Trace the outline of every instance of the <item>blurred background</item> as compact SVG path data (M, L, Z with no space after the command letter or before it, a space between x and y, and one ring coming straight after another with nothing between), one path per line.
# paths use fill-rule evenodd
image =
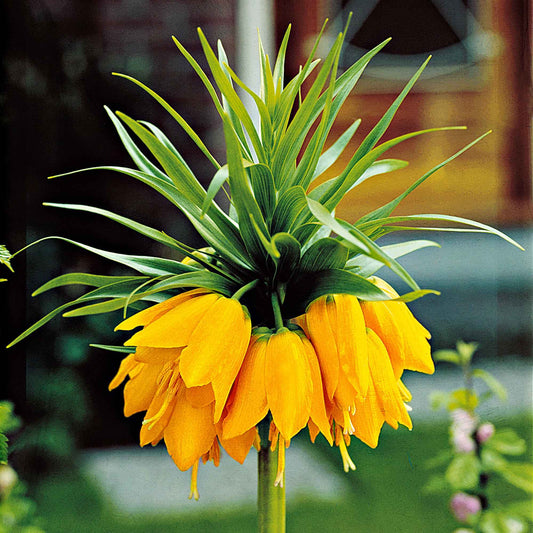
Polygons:
M457 339L480 342L478 365L488 364L515 393L515 403L507 408L522 431L530 435L531 381L533 290L533 255L531 149L532 74L531 61L531 4L526 0L309 0L305 2L274 0L93 0L4 0L0 6L4 29L1 36L0 151L2 174L0 201L0 241L13 251L42 236L59 235L107 250L150 255L167 254L154 243L94 215L43 208L43 201L87 204L109 209L160 229L193 246L203 245L181 215L163 198L126 177L101 171L48 181L46 177L82 167L130 164L103 105L158 125L177 146L203 184L213 177L210 165L168 115L148 95L127 81L110 75L116 71L136 77L167 99L204 139L217 158L224 160L222 126L203 86L170 39L174 34L203 66L196 28L200 25L212 44L220 38L238 75L258 88L256 28L268 52L277 49L288 23L293 23L287 61L287 76L295 76L325 18L331 20L324 44L343 27L350 11L354 13L341 66L346 68L366 51L391 35L393 39L371 64L342 111L332 134L334 140L356 117L363 119L355 144L367 134L417 68L431 54L431 63L400 109L385 138L429 127L466 125L467 131L433 133L413 139L395 148L390 156L411 161L408 168L370 180L349 195L336 214L350 222L396 196L421 175L489 129L492 134L439 172L404 201L397 214L442 213L475 219L501 228L527 248L524 253L488 235L422 232L416 235L442 244L402 261L422 287L441 290L442 296L426 296L411 307L433 334L433 349L453 347ZM49 531L208 531L246 531L254 529L254 466L222 472L214 486L241 486L233 491L215 492L164 521L189 491L167 483L168 471L187 486L188 475L162 465L160 450L134 451L141 418L123 419L121 392L106 392L121 358L88 347L88 343L117 344L112 331L118 316L55 320L17 347L2 352L1 397L13 401L26 426L15 439L13 459L37 499ZM440 366L436 376L410 385L416 395L419 382L421 448L413 434L385 432L382 445L374 452L355 446L353 456L360 469L347 478L326 469L340 470L340 461L320 446L314 452L301 443L302 457L294 460L293 486L300 487L289 502L289 522L295 532L337 519L348 525L346 531L450 531L445 504L420 495L428 446L446 447L446 422L428 411L427 388L448 383L449 369ZM0 284L2 346L60 303L78 295L71 288L30 299L29 294L51 277L67 272L124 273L114 265L64 243L50 241L16 257L9 283ZM325 467L310 479L301 477L310 453L323 454ZM403 483L384 504L384 512L367 510L396 483ZM429 508L437 509L433 528L415 522ZM199 488L208 491L214 469L208 468ZM390 511L405 517L405 522L390 524ZM338 503L352 493L356 507ZM144 523L140 517L161 514ZM402 291L396 280L381 273Z

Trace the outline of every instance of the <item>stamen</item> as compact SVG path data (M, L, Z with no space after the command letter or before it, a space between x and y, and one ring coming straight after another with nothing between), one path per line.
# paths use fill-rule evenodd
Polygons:
M199 498L199 494L197 486L197 480L199 464L199 463L198 459L194 464L192 468L191 475L191 481L189 499L190 499L194 498L197 502Z
M284 483L285 463L285 444L284 440L280 437L278 441L278 461L277 474L274 485L283 488Z
M349 415L350 415L349 411L345 410L344 409L343 414L344 434L349 434L351 435L355 433L355 429L353 425Z
M351 470L355 470L356 468L355 464L354 464L349 455L344 437L341 433L339 427L337 427L336 444L338 445L342 460L343 460L343 467L345 472L348 472L351 468Z

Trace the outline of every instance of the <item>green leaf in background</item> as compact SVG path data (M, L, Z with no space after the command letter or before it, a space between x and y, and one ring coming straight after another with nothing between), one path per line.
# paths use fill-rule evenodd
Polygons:
M8 440L6 436L0 431L0 465L5 465L7 464L8 456Z
M504 455L511 455L516 456L524 454L527 448L525 440L518 436L514 430L510 429L498 429L492 437L487 441L486 446L487 448L492 449Z
M447 349L442 349L444 350L440 350L433 352L432 357L435 361L442 361L451 363L456 365L460 365L460 356L456 351Z
M457 490L465 490L474 489L478 486L479 480L479 476L481 472L481 465L479 459L473 454L461 454L455 456L446 471L445 478L452 487Z
M482 513L479 523L479 531L482 533L527 533L527 525L520 519L509 515L504 510L498 509L496 510L488 510Z
M513 502L505 506L505 512L512 516L519 516L524 518L533 524L533 507L531 499L522 501Z
M12 255L6 247L5 245L0 245L0 264L2 264L6 266L11 272L14 272L10 262Z
M0 401L0 433L8 433L16 431L21 426L21 422L19 418L14 414L14 407L12 403L8 401Z
M450 401L448 407L449 410L452 410L460 408L464 409L468 411L473 411L477 407L479 402L477 395L473 390L466 388L462 388L454 391L450 394Z
M482 369L477 368L472 371L472 376L483 380L490 390L493 393L502 401L507 401L507 392L505 388L493 375L486 371Z

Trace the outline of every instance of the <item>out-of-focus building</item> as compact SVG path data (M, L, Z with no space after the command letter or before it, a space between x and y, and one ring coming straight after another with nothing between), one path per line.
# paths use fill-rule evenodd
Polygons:
M448 213L493 223L513 224L530 223L532 219L531 140L531 4L526 0L411 0L399 2L392 0L315 0L308 3L277 1L279 29L292 20L298 20L303 34L292 49L292 68L296 69L326 16L330 17L334 32L342 30L350 11L353 15L348 31L348 43L342 61L346 66L388 37L393 38L367 68L337 123L339 133L356 118L363 118L357 141L367 134L428 55L433 56L424 73L400 108L386 135L386 139L412 131L440 126L467 125L468 131L427 134L405 142L390 152L411 162L406 169L361 185L338 210L340 216L353 219L374 208L385 198L393 198L435 165L444 160L483 133L492 130L490 135L451 164L441 170L403 202L397 213Z

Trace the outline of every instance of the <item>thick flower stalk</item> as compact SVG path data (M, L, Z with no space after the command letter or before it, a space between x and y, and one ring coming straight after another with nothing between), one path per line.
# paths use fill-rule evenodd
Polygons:
M161 103L213 166L213 176L205 189L178 150L157 126L105 108L134 164L134 168L107 166L83 170L109 169L138 180L158 192L184 214L206 243L198 251L164 232L103 209L83 205L47 204L101 215L168 247L167 258L121 254L62 239L135 271L122 276L100 276L83 273L64 274L43 285L33 294L70 284L88 285L94 289L54 310L15 339L16 343L58 314L78 316L121 310L125 318L116 329L133 332L123 346L100 346L125 355L110 389L126 380L124 388L124 415L145 411L140 437L141 445L163 442L180 470L192 469L191 496L198 496L196 478L200 461L220 462L220 447L241 463L255 444L260 452L260 485L260 527L265 531L284 531L284 455L294 436L307 427L312 441L320 434L332 445L338 446L346 471L356 468L347 450L353 436L375 448L383 425L413 427L406 404L412 397L402 382L404 370L433 373L428 331L414 318L405 303L435 291L421 289L397 258L437 243L422 239L382 245L379 238L393 232L416 229L416 223L432 221L432 225L456 223L477 232L494 234L519 246L499 231L476 221L440 214L392 216L398 203L439 169L483 138L484 134L418 178L404 193L353 222L337 219L334 210L347 193L358 194L358 185L374 176L406 167L407 161L381 158L389 149L413 137L456 127L425 129L380 142L396 112L428 62L423 63L381 119L357 147L352 139L361 121L356 119L336 140L329 137L335 118L371 59L388 43L382 42L339 75L338 64L346 30L338 35L322 60L314 60L322 32L296 78L285 80L284 67L290 27L273 61L259 45L261 89L258 95L243 83L230 66L221 43L215 52L202 32L198 32L209 73L205 72L178 40L174 42L204 84L221 119L226 145L226 162L222 164L170 103L139 81L121 74ZM374 273L385 267L412 290L401 296ZM251 95L261 119L257 128L235 87ZM222 190L230 200L229 210L214 201ZM337 173L335 164L342 153L348 153L347 164ZM277 467L273 469L272 452L277 454Z

